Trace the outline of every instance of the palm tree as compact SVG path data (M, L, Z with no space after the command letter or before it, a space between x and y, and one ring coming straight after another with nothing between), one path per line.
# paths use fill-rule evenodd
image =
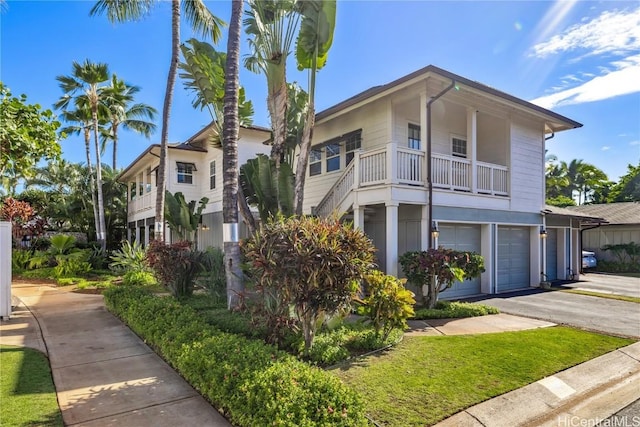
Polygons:
M266 76L268 89L267 100L271 123L273 138L271 157L275 162L276 183L279 181L280 165L285 149L287 134L287 123L288 95L286 77L286 65L300 17L296 10L296 0L278 0L274 1L256 0L249 0L250 8L244 21L246 33L251 37L248 41L252 53L244 58L244 66L254 72L261 72Z
M297 216L302 214L305 180L315 121L315 96L316 74L326 63L328 52L332 44L335 25L336 0L306 0L301 2L300 12L303 17L296 45L296 57L299 69L308 69L310 74L308 95L308 102L296 170L294 189L294 211Z
M227 46L227 53L225 70L223 136L223 165L224 169L223 186L223 226L231 229L232 231L224 242L225 268L227 287L228 309L237 307L240 301L239 296L244 289L241 266L241 257L238 236L238 154L237 150L238 146L239 123L238 116L239 67L241 20L243 5L243 0L232 0L232 7Z
M95 183L92 167L90 148L92 120L91 119L91 111L85 108L80 108L75 110L62 112L62 117L65 122L72 124L60 130L67 134L83 134L84 138L87 167L87 171L89 176L89 187L91 195L94 223L96 234L100 226L99 221L98 208L96 196ZM65 95L62 99L66 99ZM63 100L61 99L59 103Z
M171 0L172 29L171 58L163 107L161 145L158 173L157 192L155 212L155 239L163 239L164 219L164 201L166 184L165 180L167 159L168 127L179 58L180 34L180 9L184 9L185 17L194 30L206 38L210 37L216 43L220 35L220 27L224 24L209 11L202 0ZM153 5L160 0L98 0L91 10L89 15L106 14L110 22L122 22L140 19L148 13Z
M113 150L112 169L117 171L117 156L118 130L121 125L123 129L133 131L143 135L148 138L156 130L156 125L148 120L154 120L157 110L151 106L141 103L132 104L134 100L134 95L140 91L140 87L130 85L126 83L113 74L111 78L111 85L104 89L105 101L109 114L108 120L109 126L106 133L103 134L103 141L102 152L104 152L107 140L113 141Z
M103 249L106 249L106 236L104 212L104 204L102 188L102 169L98 139L99 131L99 117L106 115L101 100L101 84L109 80L109 70L106 63L93 63L87 59L83 64L74 61L72 65L73 71L71 76L59 76L55 79L59 81L61 89L66 93L56 104L56 108L66 110L73 99L77 109L90 109L93 134L96 153L96 171L98 214L97 240Z

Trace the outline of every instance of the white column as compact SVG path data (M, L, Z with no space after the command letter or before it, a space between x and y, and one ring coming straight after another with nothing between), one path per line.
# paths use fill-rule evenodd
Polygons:
M149 244L150 240L150 236L149 227L146 222L146 219L145 221L145 230L144 243L145 247Z
M387 160L386 169L387 174L386 179L386 184L395 184L398 182L397 175L397 144L394 142L392 142L387 145L386 150L386 162Z
M493 287L494 252L493 231L492 233L493 225L491 224L481 224L481 245L480 252L484 259L485 268L485 272L481 274L481 292L488 294L492 293Z
M398 203L387 203L386 205L386 274L397 276L398 272Z
M7 221L2 221L0 224L0 318L5 319L9 319L11 315L12 293L11 286L12 240L12 223Z
M430 219L428 216L429 212L428 205L422 205L421 208L421 250L424 251L428 250L429 246L429 240L431 237L429 234L429 229Z
M364 206L354 205L353 208L353 223L354 229L357 229L364 230Z
M138 223L136 220L135 225L135 236L136 242L141 243L140 229L138 225Z
M427 175L427 163L431 160L426 158L427 146L427 110L426 106L429 100L425 89L421 94L420 92L420 135L421 141L420 148L425 154L425 160L421 166L422 168L421 175L426 185L430 178ZM424 249L426 250L426 246Z
M467 139L468 151L467 155L471 162L471 189L472 193L477 193L477 111L473 108L467 108Z

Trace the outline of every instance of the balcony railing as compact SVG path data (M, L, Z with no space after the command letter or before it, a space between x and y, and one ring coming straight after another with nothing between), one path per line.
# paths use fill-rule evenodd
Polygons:
M155 209L155 192L150 192L138 197L137 195L134 199L129 201L128 208L128 215L132 215L146 210Z
M425 152L398 146L395 142L380 148L356 153L353 160L316 208L315 213L321 216L327 216L342 203L351 190L376 185L393 185L426 186L426 175ZM432 154L432 183L434 188L446 189L457 191L504 196L508 196L508 167L484 162L475 162L475 189L473 183L472 168L473 164L471 160L442 154Z

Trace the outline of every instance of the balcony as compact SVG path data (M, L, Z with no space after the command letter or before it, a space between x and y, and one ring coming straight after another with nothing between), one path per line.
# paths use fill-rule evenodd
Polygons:
M136 196L133 200L129 200L128 207L128 217L131 217L139 213L150 210L153 211L155 208L155 202L156 198L155 196L155 192L148 192L141 196Z
M399 146L395 143L390 143L378 149L358 152L355 157L316 208L315 213L320 216L327 216L340 207L352 191L378 185L391 185L426 188L426 156L424 152ZM498 196L508 196L508 182L509 172L508 167L452 156L440 154L432 154L432 184L435 189L440 189ZM475 182L472 174L475 168Z

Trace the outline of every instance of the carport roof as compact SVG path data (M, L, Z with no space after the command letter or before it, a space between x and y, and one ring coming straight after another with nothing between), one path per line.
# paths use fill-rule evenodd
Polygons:
M640 202L617 202L619 203L601 204L595 204L569 207L565 209L576 214L590 215L603 218L610 224L640 224Z
M545 205L545 209L541 212L546 215L551 215L566 216L577 219L583 224L600 224L607 223L606 219L602 217L587 213L580 212L574 211L568 208L563 208L549 205Z

